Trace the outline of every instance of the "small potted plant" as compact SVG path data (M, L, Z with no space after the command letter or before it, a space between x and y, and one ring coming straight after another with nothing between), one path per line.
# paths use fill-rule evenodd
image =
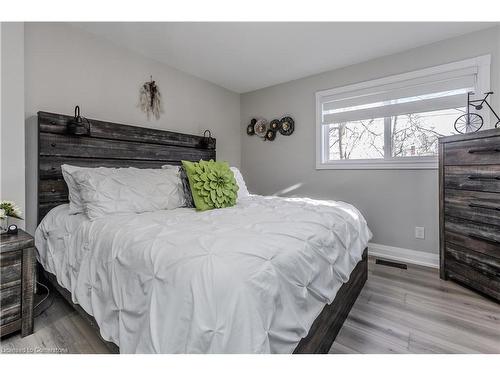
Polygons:
M18 219L22 219L21 215L23 215L21 211L14 202L2 200L0 203L0 233L5 233L7 230L9 225L8 220L9 217L17 218Z

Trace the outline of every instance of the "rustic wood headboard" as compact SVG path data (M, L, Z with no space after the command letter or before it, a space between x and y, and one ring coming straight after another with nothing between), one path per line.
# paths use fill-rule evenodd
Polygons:
M75 135L67 126L75 120L73 116L43 112L38 112L38 224L43 218L47 212L56 206L68 202L68 190L65 182L62 177L61 164L67 164L91 167L120 167L159 168L165 164L180 164L181 160L197 161L201 159L216 159L216 143L214 138L208 139L200 136L153 129L89 119L83 125L90 125L90 133L83 135Z

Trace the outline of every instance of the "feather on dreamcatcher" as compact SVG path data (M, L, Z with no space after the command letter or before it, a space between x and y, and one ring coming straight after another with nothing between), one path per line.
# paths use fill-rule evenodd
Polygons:
M162 112L161 94L159 88L153 80L151 75L150 81L146 82L141 86L139 100L139 106L142 111L147 114L147 118L149 121L152 115L157 120L159 119Z

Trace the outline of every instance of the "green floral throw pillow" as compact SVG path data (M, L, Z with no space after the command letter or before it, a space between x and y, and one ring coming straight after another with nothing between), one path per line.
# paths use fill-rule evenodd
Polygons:
M215 208L220 208L229 207L235 205L237 197L238 186L231 170L227 162L216 162L212 160L208 161L201 160L198 162L182 161L182 164L187 174L195 206L197 210L203 211Z

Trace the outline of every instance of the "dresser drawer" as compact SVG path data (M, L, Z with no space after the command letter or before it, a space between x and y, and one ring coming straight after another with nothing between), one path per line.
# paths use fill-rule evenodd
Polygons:
M500 230L500 194L496 193L474 191L470 191L450 189L446 189L444 195L444 209L445 215L462 218L468 220L499 226L498 230Z
M444 167L444 180L443 184L445 189L451 189L468 190L500 193L500 165L477 166L467 165L465 166L448 166Z
M462 233L449 231L445 231L444 235L444 239L446 244L455 244L474 251L480 253L493 257L500 260L500 245L490 242L485 241L466 235L466 233Z
M21 283L22 252L18 251L9 251L11 252L1 253L0 256L0 289L8 288Z
M20 318L21 316L21 285L18 285L2 289L0 293L0 325L4 325Z
M475 251L478 248L486 247L490 250L491 256L500 257L500 227L492 225L473 222L445 215L444 224L445 233L455 233L467 238L469 245L463 245ZM457 243L455 239L450 239L450 242Z
M446 272L447 276L465 284L500 301L500 282L499 278L486 275L480 272L466 264L452 259L447 259L446 264Z
M500 259L475 251L457 244L449 242L445 244L445 256L446 260L451 259L468 265L489 276L500 279Z
M483 138L464 141L446 143L444 146L444 165L475 165L496 164L500 164L500 137L495 137Z

